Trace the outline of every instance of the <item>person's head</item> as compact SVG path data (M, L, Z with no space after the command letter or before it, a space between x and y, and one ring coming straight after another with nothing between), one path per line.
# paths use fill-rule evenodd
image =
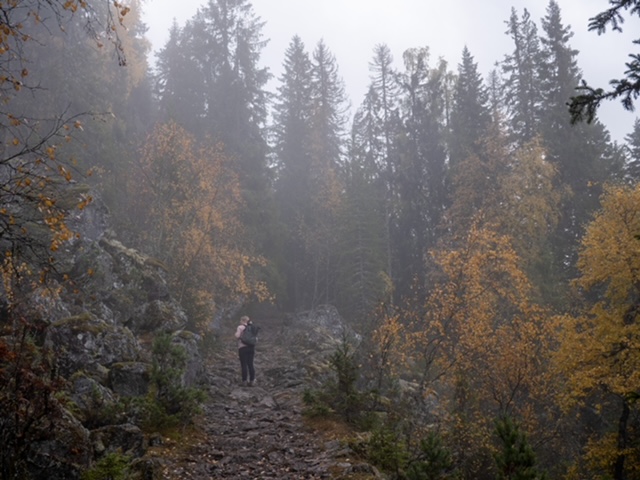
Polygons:
M250 321L249 317L247 316L242 316L240 319L241 324L243 325L247 325Z

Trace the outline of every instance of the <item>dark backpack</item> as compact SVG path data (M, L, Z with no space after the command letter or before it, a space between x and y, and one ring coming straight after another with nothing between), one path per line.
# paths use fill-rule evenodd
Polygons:
M245 345L251 346L255 346L257 342L257 338L259 327L252 324L247 324L241 334L240 339Z

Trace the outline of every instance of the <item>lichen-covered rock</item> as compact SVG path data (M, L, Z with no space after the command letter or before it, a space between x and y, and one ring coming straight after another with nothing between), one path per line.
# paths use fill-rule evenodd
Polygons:
M135 361L139 358L140 348L137 340L129 329L110 325L96 318L93 314L86 312L85 313L60 320L50 326L47 340L56 353L58 364L62 375L68 377L80 370L99 376L100 367L108 367L114 363Z
M117 425L109 425L91 431L91 442L97 457L110 453L119 452L132 458L138 458L144 455L147 448L143 432L135 425L128 423Z
M335 307L331 305L322 305L312 310L299 313L291 320L292 326L291 332L296 335L296 343L302 343L316 350L320 347L320 349L332 349L345 339L358 341L359 337L344 321Z
M188 319L182 308L173 301L168 302L157 300L140 305L133 313L127 324L130 329L136 333L155 332L169 333L174 332L182 328L186 325Z
M193 332L185 331L177 331L172 336L172 343L177 344L183 347L186 355L186 363L184 372L181 378L181 386L186 387L193 387L202 382L204 375L203 361L199 347L201 341L201 337Z
M80 234L61 247L56 254L56 267L46 288L34 289L21 305L24 311L16 309L12 312L31 321L34 344L47 350L55 361L55 372L66 386L62 396L71 400L63 416L58 415L47 419L47 430L53 434L38 436L39 442L33 442L31 458L33 478L62 479L80 479L82 468L89 466L102 454L118 450L139 455L143 453L142 434L136 427L123 422L140 420L131 410L122 407L138 402L127 398L147 395L150 387L153 343L159 333L171 334L172 342L182 346L186 355L186 366L180 377L181 387L192 387L202 383L203 369L199 335L181 330L189 323L183 307L173 299L165 277L166 268L161 262L120 242L109 228L108 210L96 196L96 201L70 219L70 226ZM17 341L9 325L0 329L0 336L7 338L7 344ZM93 448L88 436L88 430L92 430Z
M143 396L147 394L149 389L151 367L149 364L141 362L120 362L112 365L109 371L109 385L114 392L124 397L130 397Z
M28 461L31 478L46 480L70 480L79 479L82 469L88 467L92 455L89 431L72 415L67 411L63 411L63 415L48 425L42 425L42 429L48 432L46 440L32 442L30 457Z
M79 374L74 377L72 384L70 396L74 404L74 414L87 428L94 428L114 422L117 412L117 400L111 390L92 378Z

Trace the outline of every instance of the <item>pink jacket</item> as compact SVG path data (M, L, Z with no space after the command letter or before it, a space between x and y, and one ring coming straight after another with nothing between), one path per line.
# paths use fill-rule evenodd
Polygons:
M247 346L247 345L243 343L240 339L240 337L246 326L242 324L239 324L236 330L235 336L238 340L238 348L241 348Z

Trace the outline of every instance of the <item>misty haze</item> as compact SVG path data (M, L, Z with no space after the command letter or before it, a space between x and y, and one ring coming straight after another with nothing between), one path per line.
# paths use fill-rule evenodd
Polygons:
M393 6L347 2L333 13L328 3L221 0L163 7L163 2L27 1L0 5L0 244L3 253L0 304L0 479L475 479L636 479L640 466L640 129L633 107L640 92L640 63L633 37L640 10L639 0L588 0L588 7L566 0L568 14L584 23L566 22L563 1L469 4L457 0L441 10L404 0ZM412 38L433 39L433 43L402 44Z

